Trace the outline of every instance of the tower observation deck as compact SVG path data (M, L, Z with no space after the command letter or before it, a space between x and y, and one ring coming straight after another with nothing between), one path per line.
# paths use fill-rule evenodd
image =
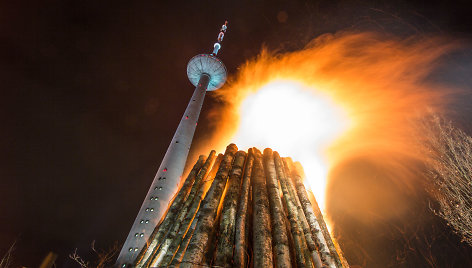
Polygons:
M225 83L227 76L226 68L220 59L216 57L227 28L227 21L221 29L211 54L201 54L194 57L190 60L187 66L187 74L191 83L196 87L174 135L148 192L116 261L115 267L134 267L138 259L151 253L147 252L153 242L155 234L153 232L168 208L170 202L176 193L178 189L191 145L206 92L216 90L221 87Z

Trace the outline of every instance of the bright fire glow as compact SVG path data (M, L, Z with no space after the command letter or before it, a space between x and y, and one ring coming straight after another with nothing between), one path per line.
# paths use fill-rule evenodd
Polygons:
M315 94L316 91L303 84L286 80L277 80L268 83L255 92L246 97L240 107L240 121L238 130L232 140L241 148L246 150L251 147L256 147L260 149L269 148L276 150L283 156L290 156L295 161L299 161L304 167L308 183L319 201L320 207L324 207L324 195L327 179L327 160L324 154L326 147L335 139L348 128L348 119L344 112L327 97L321 94Z
M342 184L343 178L337 177L348 162L359 158L383 165L388 165L395 177L402 180L408 185L409 170L395 161L392 155L421 160L423 154L416 150L418 133L412 123L412 119L421 117L431 109L441 110L447 99L447 90L425 83L424 78L429 76L438 59L455 46L441 39L398 39L371 33L343 33L321 36L315 39L304 49L299 51L277 54L262 50L259 56L247 62L239 68L237 75L231 77L223 88L215 92L218 103L209 113L212 131L199 141L208 151L208 144L222 153L230 142L245 150L253 146L261 150L267 147L279 152L281 156L290 157L302 164L306 174L306 180L325 214L340 204L339 200L345 200L351 191L336 193L329 187ZM346 210L359 212L346 203ZM348 180L353 173L347 172L345 176ZM356 185L359 189L366 188L361 185ZM356 196L355 200L363 199Z

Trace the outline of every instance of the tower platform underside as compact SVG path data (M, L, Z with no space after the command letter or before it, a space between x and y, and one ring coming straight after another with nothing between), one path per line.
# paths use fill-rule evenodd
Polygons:
M192 58L189 62L187 66L187 74L190 81L196 87L202 74L207 74L211 77L208 85L207 91L213 91L221 87L225 83L227 76L227 71L225 66L220 59L212 55L206 54L201 54Z

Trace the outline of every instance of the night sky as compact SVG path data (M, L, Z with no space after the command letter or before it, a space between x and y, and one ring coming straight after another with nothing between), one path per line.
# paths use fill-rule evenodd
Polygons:
M0 43L1 119L0 144L3 152L0 167L0 252L1 256L15 240L14 266L36 267L50 250L59 254L58 267L78 267L66 257L76 248L86 258L91 258L90 243L95 239L97 248L107 248L115 242L123 243L193 90L186 76L186 63L197 53L210 53L221 25L226 19L230 22L220 55L230 74L236 74L239 65L259 54L262 45L281 52L301 49L308 41L321 34L345 30L376 31L400 36L434 34L470 41L472 37L472 10L466 1L326 1L236 1L229 3L213 1L175 1L171 3L160 1L64 1L3 1L0 5ZM344 243L351 248L345 251L349 263L367 267L428 267L422 244L410 236L403 240L379 234L386 228L351 224L344 232ZM441 220L425 210L424 198L416 195L417 212L413 213L411 226L418 226L417 235L439 241L432 254L442 255L435 264L441 267L472 267L472 250L460 241ZM450 64L461 66L462 74L451 82L470 88L470 62L463 64L472 53L465 51L449 58ZM206 99L195 139L203 139L212 129L204 112L221 104L209 93ZM368 248L374 239L387 241L382 253L367 257L356 250L354 241ZM469 101L457 102L458 117L467 123L470 110ZM416 223L415 213L425 214L430 224ZM370 164L353 160L349 165L360 166ZM397 262L391 262L392 252L397 252ZM408 241L415 250L404 249ZM386 180L384 187L392 187Z

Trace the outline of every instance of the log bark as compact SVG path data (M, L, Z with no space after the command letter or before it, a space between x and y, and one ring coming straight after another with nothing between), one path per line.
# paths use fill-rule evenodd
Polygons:
M319 213L318 218L313 210L313 206L308 197L308 194L303 182L304 173L299 164L294 165L291 159L287 158L285 161L286 166L292 170L292 180L297 194L299 198L313 237L316 239L318 245L321 258L324 264L330 267L342 267L339 257L335 249L321 213L321 212L316 204Z
M338 253L335 246L328 229L324 220L323 215L313 194L311 191L305 190L305 193L308 193L308 195L311 195L311 199L314 202L310 202L310 199L307 197L308 200L303 202L306 203L306 210L309 211L312 209L316 220L319 224L322 233L326 242L326 246L331 254L331 258L333 258L335 263L336 267L349 267L348 263ZM294 162L294 169L296 176L294 176L298 183L300 190L304 189L303 178L305 178L305 174L303 168L299 162Z
M323 257L323 251L324 247L322 243L320 242L319 237L313 235L309 224L305 214L301 203L292 180L291 170L287 164L286 166L284 161L284 168L286 175L289 174L288 177L287 184L290 193L293 197L298 210L299 220L300 225L302 228L305 237L305 241L309 251L310 251L311 256L312 261L316 268L328 265L328 264Z
M284 221L284 210L282 204L275 167L272 149L266 148L263 155L265 175L266 177L270 208L272 228L273 246L276 267L291 267L289 243Z
M196 176L195 181L186 200L168 233L158 252L154 257L152 262L152 266L166 266L170 263L175 252L180 244L183 234L187 231L188 227L196 212L197 207L200 202L195 202L195 197L198 190L202 187L202 182L210 172L213 163L215 159L215 152L213 149L204 164ZM192 204L197 204L197 206L192 206Z
M247 250L248 246L249 226L247 217L248 215L248 209L249 199L251 180L251 175L254 161L254 157L251 149L249 149L247 158L244 170L244 173L241 188L241 194L239 199L238 208L236 215L235 247L234 252L233 259L233 263L234 267L246 268L248 264L248 259L249 253Z
M220 200L223 193L231 166L232 161L237 150L236 145L230 144L226 149L225 154L212 185L209 190L200 209L202 210L194 233L192 237L182 261L181 267L185 268L190 267L196 267L202 264L204 253L208 246L209 236L210 231L214 228L217 211Z
M273 267L272 242L270 219L270 212L268 196L262 161L262 157L259 151L255 148L255 158L253 166L252 177L253 213L253 219L252 223L253 231L253 267Z
M198 221L198 214L197 212L197 217L192 223L189 229L181 243L176 253L173 257L172 261L169 267L178 267L180 264L185 253L191 238L193 236L195 229L196 224Z
M312 267L311 256L306 261L306 252L307 248L304 239L304 235L303 230L299 222L299 215L294 196L289 189L288 180L284 168L283 163L278 153L274 152L274 158L277 175L282 189L284 202L287 209L288 218L290 225L290 229L292 236L294 247L295 256L297 267Z
M195 217L191 219L191 223L189 228L185 235L180 243L177 251L173 257L170 267L176 267L180 264L185 253L191 238L195 230L201 210L199 210L202 201L205 194L212 183L221 162L223 158L223 154L219 154L215 161L211 170L209 174L206 179L202 182L203 184L197 193L196 200L200 200Z
M201 155L187 177L185 181L172 202L163 220L153 232L150 237L148 247L142 250L141 254L138 257L136 263L137 263L136 267L139 268L144 267L148 267L151 263L152 258L156 253L165 236L171 227L175 220L188 194L190 189L194 183L196 177L199 171L204 164L205 160L205 156Z
M320 268L322 267L322 262L319 255L318 248L311 235L308 224L306 220L298 198L296 194L294 189L291 184L291 179L288 179L286 185L288 189L289 194L294 202L297 210L297 222L301 231L303 239L302 240L302 246L307 266L311 267ZM290 172L283 167L286 175Z
M307 190L308 195L309 199L313 206L314 211L317 219L320 224L321 232L325 238L327 246L331 253L332 259L333 257L337 268L338 267L349 268L350 266L347 261L344 257L341 249L334 239L331 235L327 227L322 214L320 210L317 202L312 191L311 190Z
M231 172L227 184L227 191L224 198L222 212L219 229L219 236L216 249L214 265L224 267L232 267L232 262L236 221L236 215L241 186L241 180L245 159L246 161L246 152L242 151L238 151L235 155Z

